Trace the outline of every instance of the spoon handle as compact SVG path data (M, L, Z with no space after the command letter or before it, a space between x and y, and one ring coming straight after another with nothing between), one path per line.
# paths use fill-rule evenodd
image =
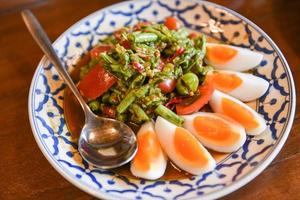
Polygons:
M48 58L54 65L56 69L65 82L71 90L81 105L86 115L90 112L89 108L85 102L71 78L65 68L62 64L55 51L51 44L50 40L38 21L35 17L30 10L23 10L21 14L24 21L28 29L32 36L45 54Z

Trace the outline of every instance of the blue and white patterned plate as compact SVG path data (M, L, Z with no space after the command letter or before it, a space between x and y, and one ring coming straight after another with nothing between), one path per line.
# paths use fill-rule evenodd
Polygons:
M77 143L73 141L65 123L63 107L63 95L65 86L55 70L45 57L41 61L38 66L33 78L29 95L29 115L32 128L35 138L42 152L55 169L68 180L81 189L97 197L107 199L209 199L221 197L243 186L263 171L279 152L287 138L291 128L295 111L295 90L292 75L287 63L281 52L271 39L258 27L247 19L231 10L215 4L194 0L146 0L142 1L128 1L117 4L98 11L81 20L66 31L55 41L54 46L60 57L65 62L67 66L71 66L82 53L90 49L98 40L107 36L120 27L134 24L140 20L148 20L160 22L167 16L174 15L188 28L194 31L201 31L212 37L227 43L247 48L262 53L265 57L254 73L269 81L270 86L266 94L257 101L250 104L267 120L268 131L257 137L248 137L242 148L223 159L214 170L203 175L185 179L168 181L149 181L129 178L110 171L101 170L94 168L82 160L77 151Z

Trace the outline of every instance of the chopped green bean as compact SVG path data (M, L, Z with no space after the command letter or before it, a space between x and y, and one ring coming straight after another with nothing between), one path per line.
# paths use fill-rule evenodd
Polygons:
M117 114L116 119L120 121L124 122L128 120L127 114L123 113L121 114Z
M146 77L145 76L140 74L141 75L136 76L134 80L131 82L130 87L132 89L138 86L141 86L143 83Z
M167 38L164 34L157 30L152 27L149 27L145 28L145 32L146 31L150 33L153 33L158 36L160 40L165 41L167 40Z
M113 58L106 53L101 53L101 58L106 62L110 64L117 64L118 62Z
M93 111L98 111L99 109L100 104L99 103L97 100L96 100L89 102L88 105L91 109Z
M126 111L131 104L135 101L136 97L134 93L135 92L133 89L132 91L127 94L127 95L120 103L117 107L117 109L116 107L117 113L121 114Z
M118 94L114 92L110 95L108 102L109 101L110 104L113 105L118 105L119 103L119 101Z
M135 115L137 120L141 122L144 121L148 121L151 119L148 116L140 106L134 103L135 104L132 104L131 108L132 111Z
M123 65L121 64L113 64L109 65L112 71L120 74L124 76L123 77L127 80L132 74L131 70L129 68L125 69L123 69Z
M103 103L109 103L110 93L104 93L106 94L102 95L101 99Z
M172 123L178 126L182 126L182 125L184 121L184 119L176 114L172 111L166 107L162 105L160 105L155 109L155 113L158 115L159 115Z
M147 85L144 86L135 91L135 94L137 98L139 98L145 96L149 89L149 86Z
M134 32L129 35L129 39L133 42L139 43L148 42L153 42L157 40L158 38L158 36L156 34L152 33L146 33Z

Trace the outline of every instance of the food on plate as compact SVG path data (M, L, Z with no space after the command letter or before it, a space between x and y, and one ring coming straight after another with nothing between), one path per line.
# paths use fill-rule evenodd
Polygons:
M266 129L266 124L263 118L255 111L241 101L252 101L262 96L268 88L268 82L249 73L237 72L252 69L262 61L262 54L247 49L223 44L211 43L206 43L206 36L202 34L190 33L173 17L168 17L163 24L148 22L140 22L130 27L123 27L101 41L88 53L83 66L80 70L78 89L84 97L92 111L96 114L122 121L140 128L137 133L138 151L131 163L130 170L134 176L151 180L157 179L164 176L169 160L179 169L194 175L199 175L214 169L216 162L212 156L213 151L229 153L238 150L244 143L246 139L246 134L257 135Z
M81 69L81 79L79 83L79 88L82 95L89 101L89 105L95 113L118 119L125 122L132 122L138 124L142 124L160 115L165 117L169 120L181 125L182 121L175 111L175 106L177 103L170 104L169 102L176 98L184 100L193 97L200 96L198 87L201 86L206 74L212 68L209 66L205 66L203 60L205 55L206 45L206 40L205 35L199 35L191 39L188 37L189 33L186 28L181 26L178 20L173 17L170 17L165 20L165 25L149 22L140 22L134 26L121 28L103 40L90 51L90 62ZM99 73L95 72L95 67L100 65L105 71L105 73ZM199 106L192 110L194 112L201 108ZM102 84L103 81L108 84Z
M245 71L253 68L260 64L263 58L262 54L252 51L248 49L229 45L212 43L207 43L206 48L206 52L205 61L209 64L213 66L214 68L224 70Z
M266 123L264 119L254 110L250 107L244 103L235 98L221 92L217 90L215 90L209 102L210 105L213 111L217 113L223 114L231 118L242 125L245 129L248 135L258 135L262 133L266 128Z
M214 88L238 99L245 102L252 101L261 97L267 90L270 84L266 80L248 73L244 73L232 71L222 70L216 70L209 72L206 76L206 80L212 82Z
M152 180L157 179L164 175L166 169L167 163L167 158L161 147L154 129L154 126L153 122L147 122L142 125L137 134L138 150L136 155L132 161L130 168L131 172L134 176L146 179Z
M241 147L244 143L246 139L246 133L244 128L238 123L230 118L220 114L211 113L203 112L199 112L189 115L183 115L184 121L183 127L189 131L206 147L213 150L220 152L231 152L235 151Z
M157 117L155 125L155 130L161 145L167 155L174 164L180 168L194 175L199 175L214 169L216 165L216 162L210 154L194 136L187 130L181 127L178 127L161 117Z

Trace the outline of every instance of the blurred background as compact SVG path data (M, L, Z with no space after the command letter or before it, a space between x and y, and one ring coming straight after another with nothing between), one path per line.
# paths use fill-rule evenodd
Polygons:
M20 16L20 11L27 8L32 10L44 27L50 38L54 40L70 26L80 19L99 9L117 2L116 0L0 0L0 104L1 108L0 117L0 199L94 199L65 180L55 171L43 156L34 140L29 123L27 111L27 99L31 80L36 66L43 55L27 31ZM294 0L213 0L211 1L225 6L240 13L258 25L271 37L283 52L293 72L296 85L297 94L299 94L300 68L300 0ZM284 147L281 152L267 169L250 183L222 199L300 199L300 144L300 118L299 110L297 110L292 131ZM297 108L299 107L298 99Z

